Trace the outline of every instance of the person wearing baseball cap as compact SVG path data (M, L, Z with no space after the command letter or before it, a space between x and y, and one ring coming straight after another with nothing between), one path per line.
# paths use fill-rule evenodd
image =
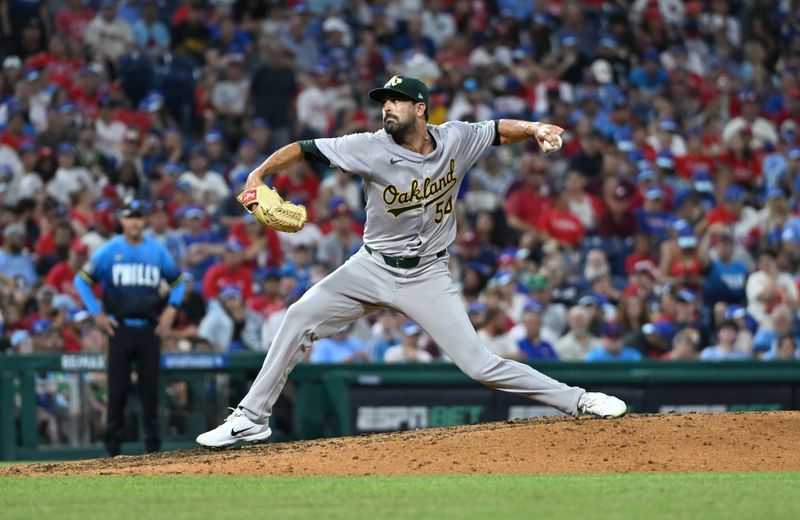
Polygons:
M698 231L702 231L715 224L733 225L741 220L743 213L744 203L747 198L747 192L740 186L736 184L732 184L726 188L723 193L722 200L713 208L708 213L698 225Z
M388 99L398 96L403 99L411 101L415 103L425 103L425 109L424 114L426 122L429 119L430 97L427 86L420 80L414 77L402 75L398 75L390 79L383 87L374 89L369 92L370 99L379 103L383 103Z
M523 308L522 321L525 336L516 342L521 353L528 359L534 359L557 360L558 357L551 343L541 337L541 326L543 306L536 299L530 299Z
M245 302L254 296L252 292L253 278L253 266L244 263L244 248L236 239L228 239L223 246L222 260L212 265L206 272L203 278L202 287L203 297L207 300L216 298L223 287L237 287L242 291Z
M650 187L645 192L645 199L643 207L637 209L635 213L639 230L648 235L652 239L662 241L668 239L668 232L675 218L670 212L666 211L664 202L665 194L661 188L655 187Z
M600 216L598 223L598 235L604 238L626 238L635 235L637 229L637 222L631 204L632 190L627 184L619 183L612 188L610 195L606 195L605 199L606 203L606 208Z
M623 331L621 326L615 321L605 322L602 328L601 335L601 344L597 346L588 352L585 357L585 361L589 362L610 361L642 361L642 354L636 349L626 346L622 341Z
M147 207L143 201L131 198L126 200L117 212L124 232L99 246L73 279L73 284L85 308L91 313L98 328L109 337L107 376L109 383L108 416L106 423L105 445L107 453L112 457L120 454L124 436L124 420L133 360L137 363L138 385L145 435L145 451L150 452L160 451L161 445L158 408L161 338L171 330L179 307L183 301L184 285L180 272L167 248L157 239L143 235ZM103 284L102 301L98 301L94 291L94 284ZM161 289L163 282L172 288L166 300L162 295Z
M387 349L384 356L384 362L389 363L430 363L433 359L430 353L420 347L420 339L422 332L421 328L414 322L408 322L401 328L401 342Z
M674 315L670 317L664 315L663 318L669 322L673 329L673 334L681 329L691 328L700 332L701 338L701 344L706 344L711 334L710 325L702 322L699 301L700 294L692 290L685 288L672 287L671 291L665 290L675 301L675 307ZM664 295L664 299L670 296Z
M196 437L199 444L210 447L225 447L240 441L263 441L270 436L269 418L286 376L300 358L300 349L312 339L309 330L322 336L368 311L389 305L412 318L469 377L490 387L537 400L576 417L583 412L608 419L626 414L625 402L600 392L591 392L544 377L529 366L496 356L470 325L459 292L447 268L448 248L457 238L455 210L458 189L464 176L493 145L523 143L536 144L544 154L560 149L564 128L540 122L506 119L469 122L452 121L439 125L427 123L429 95L426 85L412 76L393 76L381 88L370 91L370 98L381 104L383 128L374 132L351 133L340 137L296 141L278 150L250 174L240 199L252 209L254 199L261 213L270 205L263 185L267 177L304 161L318 161L364 178L367 220L363 247L339 268L316 283L287 310L286 317L270 346L267 362L239 405L220 425ZM350 349L338 342L321 349L324 339L312 347L311 362L351 361L364 358L365 349ZM494 339L505 334L505 315L491 316L487 319ZM510 349L515 355L519 349L513 341Z
M231 285L220 288L217 296L208 306L208 310L198 326L198 336L206 340L217 349L225 351L256 350L260 348L260 334L261 324L263 320L260 314L246 307L242 290L237 285Z
M749 271L747 264L734 256L735 250L735 239L729 230L708 232L703 238L700 250L705 251L712 247L713 254L703 253L702 258L704 262L703 291L705 305L712 308L719 302L735 305L745 304L747 299L745 289Z

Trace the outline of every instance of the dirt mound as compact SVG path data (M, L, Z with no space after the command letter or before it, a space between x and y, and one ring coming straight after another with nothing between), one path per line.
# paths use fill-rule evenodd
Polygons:
M636 471L713 471L800 470L800 450L796 449L800 431L800 412L634 415L615 420L551 418L423 430L389 434L249 446L218 451L200 449L131 457L0 468L0 475L359 475L625 472Z

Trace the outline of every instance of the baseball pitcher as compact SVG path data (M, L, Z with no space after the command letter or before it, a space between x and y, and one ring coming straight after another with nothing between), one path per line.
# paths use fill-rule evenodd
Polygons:
M261 223L283 231L298 231L306 219L304 208L282 201L276 193L263 184L266 177L303 160L323 162L364 178L367 215L363 247L342 266L314 286L288 309L261 369L247 395L220 426L197 437L199 445L222 448L238 441L261 441L270 437L269 415L292 369L315 340L332 334L343 325L384 307L398 310L420 325L464 373L485 385L542 402L575 417L582 412L604 417L618 417L626 412L626 404L619 399L561 383L527 366L492 354L481 343L468 318L448 270L447 247L454 241L457 229L452 207L465 174L489 147L535 139L544 153L560 148L563 128L541 123L505 119L473 123L451 121L440 126L427 124L429 99L428 87L417 78L397 75L368 95L382 105L383 127L382 131L296 142L279 149L250 174L239 201Z

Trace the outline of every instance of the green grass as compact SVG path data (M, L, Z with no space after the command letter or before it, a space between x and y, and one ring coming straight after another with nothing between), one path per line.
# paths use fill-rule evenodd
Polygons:
M498 520L523 518L552 520L563 519L724 519L800 519L800 473L674 473L667 474L444 476L396 477L98 477L76 477L0 478L0 515L5 519L54 518L58 519L123 518L195 518L210 520L219 518L256 519L366 519L471 518Z

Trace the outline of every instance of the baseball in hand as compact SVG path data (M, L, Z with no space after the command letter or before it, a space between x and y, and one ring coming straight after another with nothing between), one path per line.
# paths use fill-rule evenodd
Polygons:
M556 139L555 143L550 143L549 141L545 140L542 141L544 153L549 153L554 152L561 149L563 142L562 138L556 134L555 139Z

